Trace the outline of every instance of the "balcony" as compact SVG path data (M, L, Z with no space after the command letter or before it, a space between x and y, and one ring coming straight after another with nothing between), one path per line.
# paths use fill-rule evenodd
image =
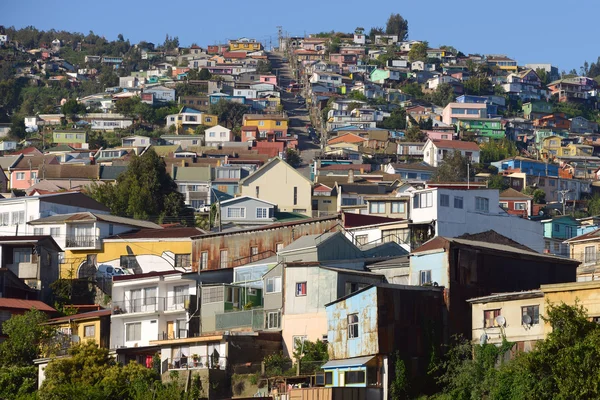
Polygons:
M163 373L169 370L178 370L201 369L216 369L225 370L227 367L227 358L216 355L212 356L198 356L194 357L191 355L189 356L184 356L177 358L171 358L167 359L162 362L161 372Z
M157 340L161 341L165 340L182 339L189 338L190 334L188 330L186 329L177 329L179 330L175 330L172 332L160 332L157 337Z
M66 240L66 248L71 249L94 249L99 250L101 247L101 242L97 236L93 235L67 235Z
M165 311L165 298L159 297L150 297L152 298L138 299L134 299L122 301L115 301L112 303L113 315L154 312L161 311Z
M265 310L261 308L256 308L256 309L218 313L215 316L215 326L217 331L246 328L248 328L254 331L259 331L267 329L281 329L281 315L280 311L276 309L270 310Z

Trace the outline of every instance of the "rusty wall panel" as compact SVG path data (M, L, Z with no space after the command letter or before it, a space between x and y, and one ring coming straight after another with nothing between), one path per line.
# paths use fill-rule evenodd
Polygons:
M280 225L276 225L271 229L264 229L196 237L192 242L192 268L194 272L198 271L200 259L202 252L208 252L208 270L220 269L220 250L227 250L228 260L227 267L231 268L245 264L275 255L276 247L279 242L285 247L301 236L313 234L319 234L329 231L336 231L341 229L338 224L338 218L312 220L303 223ZM257 247L259 256L251 257L251 247Z

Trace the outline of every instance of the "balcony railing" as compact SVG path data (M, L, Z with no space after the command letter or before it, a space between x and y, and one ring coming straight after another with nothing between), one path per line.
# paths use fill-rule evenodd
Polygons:
M227 358L220 356L199 356L193 357L193 355L186 356L188 355L177 358L170 358L163 361L161 373L169 370L186 369L216 369L225 370L227 367Z
M190 305L190 301L191 297L190 295L177 295L166 298L166 304L165 311L182 311L188 309Z
M149 297L151 298L138 299L134 299L122 301L115 301L112 303L113 315L148 312L165 311L165 298L159 297Z
M93 249L99 248L100 242L97 236L93 235L79 235L75 236L69 235L66 238L66 248L95 248Z
M164 340L181 339L188 338L190 333L187 329L178 329L171 332L162 332L158 334L158 340Z
M222 313L217 313L215 316L215 327L217 331L234 329L239 328L249 328L255 331L259 331L269 329L281 329L281 314L279 310L275 309L269 310L265 310L261 308L256 308L256 309L237 311L233 311Z

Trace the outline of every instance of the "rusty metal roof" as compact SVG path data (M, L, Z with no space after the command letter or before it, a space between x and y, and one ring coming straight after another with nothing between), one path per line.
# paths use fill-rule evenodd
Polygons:
M40 301L36 300L27 300L8 298L0 298L0 308L16 309L29 310L34 308L40 311L53 312L57 312L54 308Z

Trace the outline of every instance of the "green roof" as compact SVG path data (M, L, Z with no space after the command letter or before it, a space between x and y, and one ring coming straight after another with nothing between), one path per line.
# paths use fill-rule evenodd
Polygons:
M204 166L202 167L174 167L173 178L174 180L178 181L207 182L212 180L213 171L210 166Z
M173 153L182 149L179 145L165 145L163 146L154 146L152 147L157 154L158 155L163 157L168 156Z
M305 215L292 212L275 212L275 217L278 223L292 222L295 221L309 218Z

